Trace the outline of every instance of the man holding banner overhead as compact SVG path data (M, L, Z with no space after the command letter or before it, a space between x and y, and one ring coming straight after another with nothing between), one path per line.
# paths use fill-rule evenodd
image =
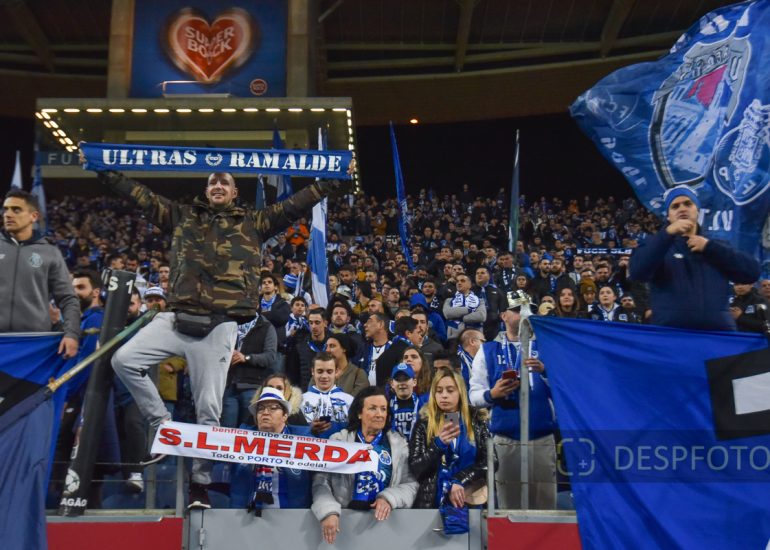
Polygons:
M197 198L189 205L180 204L152 192L149 188L112 169L121 169L201 170L203 163L193 161L205 158L206 163L246 172L243 158L252 159L252 171L302 174L320 166L319 160L308 160L315 152L237 152L101 144L80 144L85 168L96 170L100 181L118 193L134 199L156 225L172 234L168 311L160 313L149 325L115 353L112 362L114 370L130 391L143 414L155 428L171 418L147 371L164 358L177 355L185 357L191 382L198 424L218 426L227 374L236 341L237 324L253 319L259 299L260 250L263 240L288 226L324 197L336 191L345 192L340 182L320 180L281 202L260 210L252 210L236 204L239 191L231 172L214 172L208 177L204 200ZM189 503L190 508L210 508L207 487L211 482L211 462L197 458L193 463ZM354 169L352 160L348 169L348 178ZM340 156L334 166L340 168ZM329 159L335 152L326 152Z

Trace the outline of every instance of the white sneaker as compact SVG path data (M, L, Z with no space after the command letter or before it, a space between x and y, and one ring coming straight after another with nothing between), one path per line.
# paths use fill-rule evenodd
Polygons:
M128 479L125 482L129 492L136 493L141 493L144 489L144 481L141 473L136 472L130 474Z

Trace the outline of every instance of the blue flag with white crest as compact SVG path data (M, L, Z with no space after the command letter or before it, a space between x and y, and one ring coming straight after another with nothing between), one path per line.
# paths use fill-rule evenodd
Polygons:
M403 254L410 270L415 270L415 265L412 257L411 248L411 215L408 210L404 181L393 123L391 121L390 126L390 132L396 187L398 207L398 225Z
M760 237L770 206L770 66L770 2L764 0L741 3L718 9L704 16L680 37L667 55L655 61L628 66L609 75L578 97L571 107L571 115L608 160L623 173L644 205L664 217L662 195L668 188L683 184L690 186L697 194L702 206L700 224L706 237L725 239L744 252L758 257L769 252L761 250Z

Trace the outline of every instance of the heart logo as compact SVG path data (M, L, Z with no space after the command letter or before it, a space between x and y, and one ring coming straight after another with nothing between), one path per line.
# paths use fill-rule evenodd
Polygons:
M242 65L253 54L258 38L258 27L249 13L240 8L231 8L221 12L211 24L202 13L192 8L185 8L170 17L166 27L164 44L168 55L174 64L200 82L208 84L218 82L224 74Z

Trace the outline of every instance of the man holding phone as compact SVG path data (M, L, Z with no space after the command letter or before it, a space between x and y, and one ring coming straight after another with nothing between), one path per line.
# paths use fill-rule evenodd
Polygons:
M522 382L530 384L529 426L532 464L529 495L529 504L531 509L554 509L556 504L556 451L554 435L556 425L543 363L538 359L537 342L532 340L528 357L522 357L518 336L519 324L521 319L520 306L511 305L501 316L505 324L505 330L493 341L485 343L475 356L472 365L470 388L470 401L473 406L491 408L490 429L500 463L496 476L496 486L500 507L504 509L519 509L521 504L521 461L519 389Z
M312 373L315 383L303 394L301 410L311 427L312 432L320 437L326 438L346 426L348 418L348 411L353 400L352 396L342 391L336 384L337 369L334 358L329 352L321 351L315 355L311 362L312 368Z

